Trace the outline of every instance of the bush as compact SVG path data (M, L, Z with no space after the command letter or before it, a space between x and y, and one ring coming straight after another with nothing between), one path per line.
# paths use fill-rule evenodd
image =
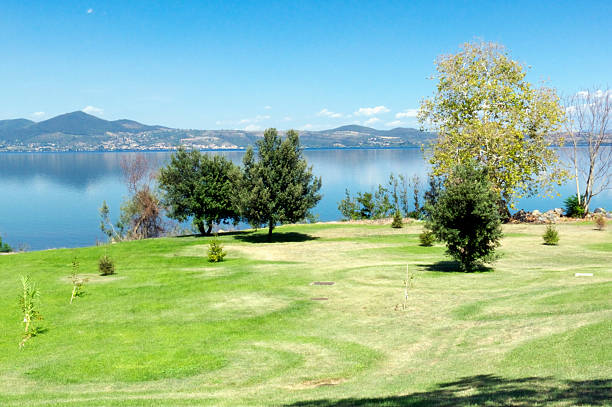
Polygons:
M499 246L502 235L498 203L500 195L494 191L489 180L486 168L478 168L475 163L471 162L467 164L455 167L444 183L444 188L439 194L436 204L427 208L431 218L427 219L427 227L432 230L437 239L446 243L447 253L458 262L462 271L472 271L482 262L491 262L495 260L495 248Z
M338 203L338 208L342 215L344 220L354 220L360 217L358 209L358 204L355 198L351 197L350 193L347 188L345 191L345 198Z
M423 246L428 247L432 246L435 242L436 239L434 233L430 230L426 229L419 235L420 245Z
M0 253L5 253L12 252L12 248L6 243L4 243L3 244L2 239L0 235Z
M215 239L216 240L212 240L209 244L208 255L208 261L211 262L221 262L226 255L227 254L223 249L223 248L219 242Z
M605 229L606 227L606 223L607 223L605 215L601 214L594 218L595 225L597 229L601 231Z
M399 203L400 199L398 193L399 185L397 180L391 173L388 185L379 184L377 188L374 192L358 192L355 196L351 196L348 189L345 190L345 198L338 202L338 209L341 213L344 220L379 219L387 218L393 216L395 211L399 209Z
M114 261L106 254L100 258L99 261L98 265L100 273L101 276L111 275L115 273L115 266Z
M573 195L564 200L565 209L565 213L567 217L580 218L584 217L585 213L585 209L583 205L579 203L577 195Z
M391 222L391 227L394 228L402 228L403 226L403 220L401 214L399 210L396 210L393 220L392 224Z
M542 237L545 245L557 245L559 240L559 237L558 232L554 226L555 225L547 225L545 232Z

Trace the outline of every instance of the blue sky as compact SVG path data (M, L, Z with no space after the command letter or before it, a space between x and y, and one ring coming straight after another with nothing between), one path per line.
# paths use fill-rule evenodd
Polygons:
M528 77L532 82L546 81L564 94L612 81L612 1L378 1L245 2L221 1L14 1L3 1L0 10L0 47L3 57L0 66L0 119L22 117L38 121L73 110L84 110L106 119L130 118L144 123L186 128L213 129L221 128L252 129L276 128L321 129L356 123L384 129L399 126L417 127L414 114L422 98L433 94L435 83L427 78L435 72L434 60L439 54L456 52L461 43L479 38L504 44L514 58L532 67Z

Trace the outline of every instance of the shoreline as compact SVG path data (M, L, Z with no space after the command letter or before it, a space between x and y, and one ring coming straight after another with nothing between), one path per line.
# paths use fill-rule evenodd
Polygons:
M575 218L562 216L552 219L546 217L548 211L541 214L545 219L539 218L528 221L522 221L511 218L508 222L501 224L518 225L516 224L533 225L562 224L567 224L584 222L585 223L592 222L599 213L590 213L584 218ZM388 218L372 219L340 220L322 221L311 223L304 223L302 224L321 225L390 225L393 221L393 217ZM102 242L98 245L94 245L67 247L58 247L33 250L16 251L0 253L0 256L55 250L70 250L119 243L117 242ZM239 232L253 232L260 229L246 228L248 229L234 229L226 230L220 229L216 232L220 235L230 235ZM403 225L416 225L423 224L424 220L412 218L402 218ZM187 234L183 235L174 235L162 236L155 238L149 238L151 239L187 237L208 237L204 235L194 234ZM603 216L612 221L612 212L606 211ZM300 223L296 223L288 225L300 225Z
M146 149L142 150L138 149L97 150L54 150L48 151L26 150L14 151L0 150L0 154L60 154L83 153L91 154L112 153L149 153L174 152L178 150L178 147L174 148L162 149ZM303 147L302 151L318 151L337 150L341 151L350 150L400 150L421 149L423 146L396 146L384 147L369 146L365 147ZM246 152L248 147L242 148L217 148L197 149L198 151L205 152Z

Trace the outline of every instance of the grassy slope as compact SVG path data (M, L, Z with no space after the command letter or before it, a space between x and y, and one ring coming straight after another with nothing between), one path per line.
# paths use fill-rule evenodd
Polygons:
M560 225L560 246L552 247L541 245L542 225L508 225L501 250L504 255L491 272L467 274L453 272L440 246L425 248L418 246L419 225L396 230L381 225L331 225L285 226L274 232L283 242L261 243L261 235L222 236L228 255L225 262L212 265L206 262L206 239L189 237L124 243L105 247L46 251L0 257L0 405L117 406L156 405L221 405L372 406L463 405L607 404L612 392L612 232L595 231L590 224ZM20 274L31 274L41 291L44 333L19 350L21 324L17 300ZM91 274L83 296L70 305L70 262L76 254L83 274ZM97 258L107 250L117 263L117 274L108 278L95 275ZM401 308L407 263L416 276L406 309ZM334 286L312 286L311 281L336 281ZM575 272L594 272L594 277L574 277ZM311 301L310 297L328 297L329 301Z

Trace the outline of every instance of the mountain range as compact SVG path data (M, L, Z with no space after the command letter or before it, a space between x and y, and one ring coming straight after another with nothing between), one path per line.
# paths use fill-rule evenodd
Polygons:
M133 150L172 150L182 145L189 148L210 149L244 149L263 136L263 131L179 129L156 125L147 125L131 120L122 120L108 121L80 111L60 115L47 120L36 122L26 119L0 120L0 151L110 151ZM332 129L318 131L300 130L300 141L305 148L358 148L415 147L430 143L436 135L411 128L396 128L389 130L381 130L355 125L348 125Z

